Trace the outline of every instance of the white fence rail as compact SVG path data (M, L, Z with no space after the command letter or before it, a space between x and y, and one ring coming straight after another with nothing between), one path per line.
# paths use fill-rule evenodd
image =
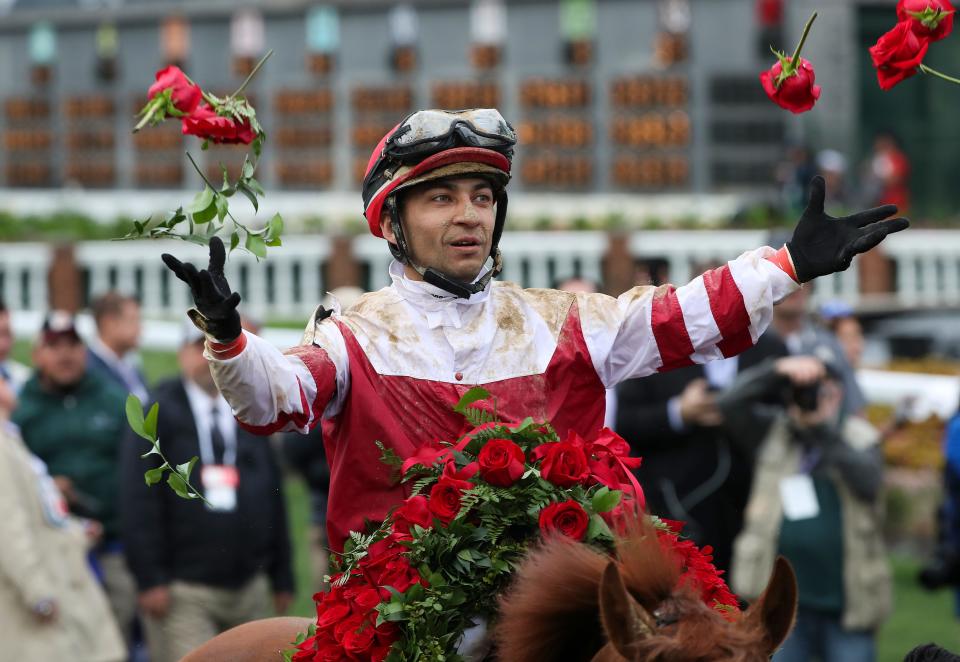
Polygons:
M84 278L83 291L88 298L113 287L139 296L149 317L179 318L188 303L188 291L163 265L159 254L169 251L182 259L206 264L206 249L179 241L132 241L128 242L83 242L76 246L76 258ZM269 259L260 264L248 253L236 252L227 264L227 277L244 297L246 310L260 317L300 319L319 301L326 289L325 267L332 249L327 237L286 236L282 249L271 251ZM883 247L895 264L896 301L906 307L960 305L960 231L912 230L890 238ZM502 246L505 257L504 278L529 287L548 287L558 280L576 275L600 282L604 257L608 250L609 236L602 232L510 232L503 236ZM701 270L765 243L767 235L762 231L653 231L633 233L627 245L635 260L662 259L668 264L668 280L678 284L686 282ZM39 243L0 244L0 295L11 309L19 311L40 311L47 308L48 271L54 251L50 245ZM366 287L373 289L387 285L390 255L382 240L365 235L352 242L353 256L365 265ZM816 299L840 298L855 306L862 303L856 262L847 272L817 281Z

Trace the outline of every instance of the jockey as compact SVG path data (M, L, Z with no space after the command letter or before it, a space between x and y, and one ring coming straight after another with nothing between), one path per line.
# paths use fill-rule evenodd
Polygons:
M196 306L188 314L206 334L206 355L217 383L243 428L265 435L280 430L307 431L321 422L331 474L328 520L330 546L339 552L350 530L362 531L366 520L379 521L406 496L407 486L398 485L382 462L377 441L406 459L427 443L456 440L464 421L451 408L468 388L481 384L496 399L497 415L508 422L528 416L551 421L561 437L572 431L590 439L602 428L605 389L627 379L736 354L751 346L768 325L774 304L812 278L847 268L853 258L909 224L905 219L885 220L897 210L890 205L836 220L823 213L823 179L814 179L810 203L788 243L780 249L757 248L681 287L636 287L617 297L527 288L494 280L503 265L498 243L506 220L507 192L516 133L496 109L461 111L426 110L413 113L380 141L370 158L363 184L364 211L371 233L385 239L395 259L389 268L393 284L364 296L348 310L318 308L308 324L302 344L283 353L259 337L241 330L237 306L240 300L223 275L224 247L217 237L210 240L210 265L202 271L165 253L164 262L190 286Z

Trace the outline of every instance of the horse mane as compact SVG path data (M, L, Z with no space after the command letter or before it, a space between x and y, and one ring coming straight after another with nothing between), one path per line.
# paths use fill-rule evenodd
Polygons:
M497 646L513 662L589 661L607 642L600 619L599 590L602 574L612 558L586 545L558 537L551 537L532 550L517 569L515 582L501 600L495 635ZM679 562L664 549L651 523L631 522L622 538L617 540L615 553L624 583L634 599L650 613L665 613L677 622L636 642L633 647L635 660L686 662L716 661L745 662L762 659L755 652L764 635L761 628L741 619L735 628L718 612L704 604L690 588L676 588L681 572Z

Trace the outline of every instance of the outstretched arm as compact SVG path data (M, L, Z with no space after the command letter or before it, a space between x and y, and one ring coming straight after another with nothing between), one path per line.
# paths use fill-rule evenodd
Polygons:
M241 299L239 294L232 291L224 275L225 249L218 236L210 239L210 260L207 269L201 270L168 254L162 256L163 261L178 277L189 285L196 306L187 313L191 319L206 335L206 356L211 364L211 370L221 392L231 405L240 425L254 433L267 434L282 430L307 431L316 425L328 408L339 406L348 387L348 367L345 347L335 323L318 324L313 343L295 347L283 353L254 334L242 331L237 307Z
M812 182L810 200L789 242L778 251L765 247L751 251L717 269L706 272L683 287L635 287L614 300L601 295L578 295L582 328L595 368L607 388L630 378L736 355L753 345L768 326L772 316L772 306L810 279L849 268L853 257L874 247L888 234L905 229L909 224L905 218L885 219L897 211L891 204L837 219L824 213L824 180L817 176Z

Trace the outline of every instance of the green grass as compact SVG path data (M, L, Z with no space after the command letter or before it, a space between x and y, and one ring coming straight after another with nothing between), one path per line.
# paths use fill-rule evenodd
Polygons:
M960 651L960 625L954 615L953 596L951 591L926 592L914 580L922 561L911 557L895 555L891 557L894 580L894 611L891 617L881 629L878 644L878 662L900 662L907 651L919 644L934 642L952 651Z

